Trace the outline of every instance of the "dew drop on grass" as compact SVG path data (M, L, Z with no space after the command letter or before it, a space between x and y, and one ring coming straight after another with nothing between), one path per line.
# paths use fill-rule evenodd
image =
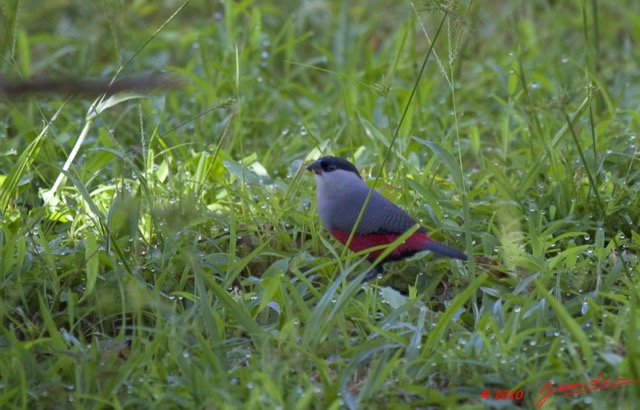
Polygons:
M584 240L587 241L591 240L590 239L590 235L589 234L585 234L584 236Z

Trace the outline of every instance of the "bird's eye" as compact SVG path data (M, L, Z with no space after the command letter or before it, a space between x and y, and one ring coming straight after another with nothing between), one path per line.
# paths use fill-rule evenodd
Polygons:
M326 172L330 172L336 170L336 165L328 161L322 161L321 164L321 168Z

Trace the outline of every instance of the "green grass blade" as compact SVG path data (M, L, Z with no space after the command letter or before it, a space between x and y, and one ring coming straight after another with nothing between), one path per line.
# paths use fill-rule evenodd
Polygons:
M448 306L445 312L441 316L437 325L430 332L424 345L426 349L437 349L444 337L446 331L450 325L452 319L464 305L466 303L474 296L476 292L488 278L488 274L484 273L474 279L463 291L458 294Z
M593 351L590 344L589 339L578 323L569 313L563 305L553 296L548 292L539 280L535 280L536 289L549 304L560 322L571 335L574 341L581 351L581 355L584 359L585 363L585 368L589 369L593 368L593 364L594 360Z

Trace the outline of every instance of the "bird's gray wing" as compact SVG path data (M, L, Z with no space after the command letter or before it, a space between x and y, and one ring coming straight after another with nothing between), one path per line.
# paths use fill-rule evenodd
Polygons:
M376 191L374 191L368 204L358 229L358 234L379 233L403 233L417 223L409 214L400 208ZM358 208L361 209L362 205Z

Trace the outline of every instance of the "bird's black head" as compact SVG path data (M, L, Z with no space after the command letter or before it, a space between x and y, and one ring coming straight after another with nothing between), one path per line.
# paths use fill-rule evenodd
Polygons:
M346 160L341 158L330 156L326 156L319 159L307 166L307 170L311 171L319 175L323 173L329 173L337 170L341 170L345 171L352 172L362 179L357 169L353 164Z

